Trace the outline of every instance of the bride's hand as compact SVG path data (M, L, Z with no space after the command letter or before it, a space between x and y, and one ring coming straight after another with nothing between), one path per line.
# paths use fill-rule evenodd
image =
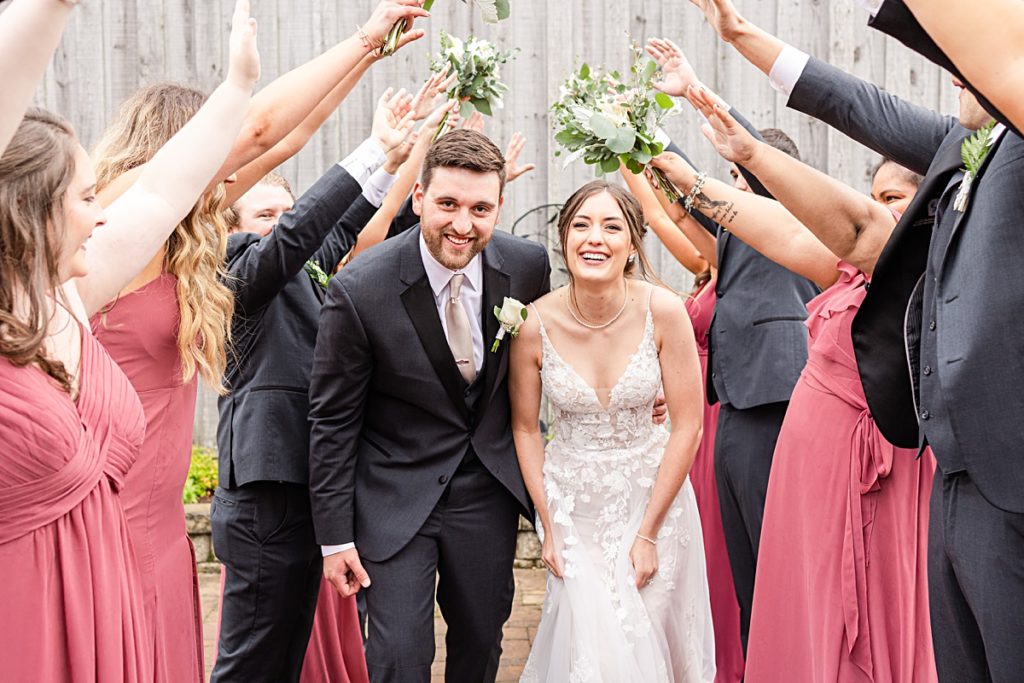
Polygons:
M541 559L551 573L557 578L562 578L562 562L559 551L556 547L551 533L545 533L542 546Z
M630 558L635 572L637 589L641 589L647 586L653 579L658 570L658 563L657 550L655 545L645 540L636 538L630 552Z

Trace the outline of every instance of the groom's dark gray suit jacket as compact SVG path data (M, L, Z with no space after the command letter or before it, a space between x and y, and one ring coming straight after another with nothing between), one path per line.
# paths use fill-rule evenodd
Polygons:
M356 236L377 210L361 194L360 184L341 166L337 164L304 193L292 211L283 214L278 225L265 238L248 232L229 237L226 265L237 301L232 326L233 342L225 378L231 392L219 399L218 449L220 487L231 489L255 481L277 481L301 484L308 482L308 386L319 313L326 292L303 271L307 258L316 260L329 272L355 242Z
M550 267L546 250L537 244L496 230L484 252L482 316L485 360L479 380L485 382L474 411L466 401L466 387L449 349L420 253L418 227L367 251L332 280L321 316L310 387L311 430L309 460L311 499L317 540L322 546L355 542L361 555L371 561L384 562L404 547L428 518L465 456L472 450L490 473L504 485L527 512L530 503L518 466L510 426L510 407L507 385L509 339L504 340L495 354L489 349L499 327L492 310L508 295L527 304L549 291Z
M1018 273L1024 258L1024 140L1007 130L991 150L974 183L966 213L956 212L952 204L962 178L961 144L971 132L952 119L904 101L812 57L792 92L788 105L824 121L859 142L926 177L879 257L867 296L853 324L854 347L869 407L882 433L897 446L917 446L920 423L944 473L966 470L988 501L1007 511L1024 513L1024 451L1021 447L1021 420L1024 415L1024 282ZM933 232L941 236L931 245Z

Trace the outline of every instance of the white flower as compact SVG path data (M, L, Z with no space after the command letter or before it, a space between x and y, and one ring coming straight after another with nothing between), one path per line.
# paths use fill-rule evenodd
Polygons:
M511 297L505 297L502 306L494 308L494 314L498 320L500 326L491 348L491 353L496 352L501 341L507 333L514 337L518 336L519 329L528 316L528 311L524 304Z

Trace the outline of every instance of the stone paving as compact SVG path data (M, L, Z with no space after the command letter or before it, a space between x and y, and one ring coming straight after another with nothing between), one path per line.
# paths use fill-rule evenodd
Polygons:
M504 629L503 654L497 679L497 683L510 683L518 681L534 638L543 600L547 571L540 569L526 569L516 568L515 573L516 591L512 614ZM201 573L200 578L200 590L202 602L206 671L208 680L215 656L218 615L219 573ZM432 683L442 683L445 657L445 625L439 613L435 610L435 636L437 647L432 679Z

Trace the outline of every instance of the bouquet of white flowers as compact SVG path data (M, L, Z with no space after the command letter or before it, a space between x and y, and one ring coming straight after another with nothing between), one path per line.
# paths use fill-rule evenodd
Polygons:
M453 74L455 78L447 93L449 98L462 101L461 116L467 117L474 108L482 114L489 116L493 114L493 110L503 106L502 95L509 89L500 79L499 67L512 59L517 50L499 51L493 43L470 36L465 41L442 31L440 41L440 52L431 58L431 71L440 72L447 66L449 74ZM438 130L443 130L447 115Z
M484 22L493 24L510 17L510 11L509 0L461 0L465 3L473 1L480 9L481 15ZM401 19L393 26L381 48L381 55L386 56L393 54L397 47L399 39L407 27L406 19ZM434 4L434 0L424 0L422 8L429 11Z
M655 139L655 134L665 117L674 111L674 104L671 97L654 89L653 80L658 64L644 58L642 52L634 47L635 58L627 83L617 71L607 73L584 64L578 71L571 74L561 87L561 99L552 105L556 142L570 153L565 165L579 159L598 168L602 174L617 171L621 162L636 175L642 173L652 159L663 151L664 145ZM650 168L672 202L678 200L678 192L657 169Z

